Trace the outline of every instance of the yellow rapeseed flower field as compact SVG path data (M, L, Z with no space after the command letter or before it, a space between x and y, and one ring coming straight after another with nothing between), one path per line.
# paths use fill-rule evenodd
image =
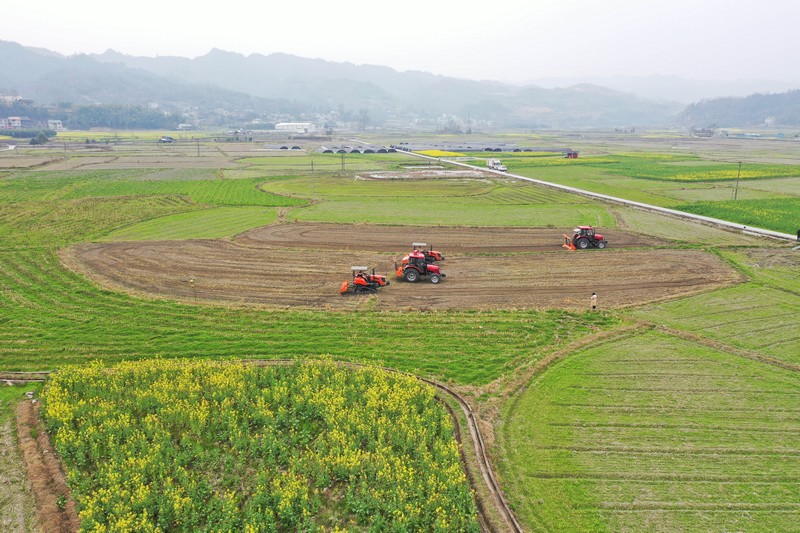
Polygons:
M327 360L266 368L238 363L158 359L106 367L99 363L63 368L50 379L43 394L44 416L67 470L68 481L79 506L82 531L215 531L332 530L340 526L382 530L392 523L395 530L477 531L476 508L461 464L450 417L436 400L433 389L411 377L372 368L345 368Z

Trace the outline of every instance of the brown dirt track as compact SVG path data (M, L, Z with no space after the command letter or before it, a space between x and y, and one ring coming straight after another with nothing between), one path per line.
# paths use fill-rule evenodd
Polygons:
M599 294L599 308L628 306L682 296L741 281L741 277L715 256L701 251L653 248L620 249L620 246L644 246L643 238L618 230L609 233L610 248L572 253L559 247L563 239L559 230L469 228L421 228L322 224L294 224L264 227L242 235L234 241L210 240L135 242L83 244L62 252L62 258L69 267L84 273L105 286L154 297L272 307L355 309L367 304L374 309L430 309L587 308L592 290ZM400 257L417 239L434 243L447 256L441 267L448 277L437 286L424 280L413 285L393 278L393 256ZM392 282L375 296L339 295L338 286L348 277L352 265L374 266L377 272L389 275Z

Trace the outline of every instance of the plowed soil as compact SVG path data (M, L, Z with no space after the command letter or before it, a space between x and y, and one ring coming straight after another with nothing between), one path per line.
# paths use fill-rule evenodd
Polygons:
M426 228L423 235L419 228L348 225L294 225L276 225L250 232L233 241L209 240L106 243L85 244L63 251L62 258L68 266L113 289L192 302L214 302L282 308L287 307L353 309L365 305L378 309L436 309L587 308L592 291L599 293L599 308L623 307L682 296L741 281L741 277L715 256L701 251L658 248L619 249L620 245L646 246L640 237L617 230L609 233L610 247L603 250L569 251L559 248L563 238L558 230L463 228ZM393 260L409 250L410 242L423 239L434 243L447 257L440 265L447 277L437 286L424 279L414 284L395 279ZM377 295L339 295L340 282L351 277L350 267L357 265L374 267L377 273L389 275L392 284L379 290Z
M314 224L286 224L257 228L241 235L236 240L237 244L248 246L281 246L331 250L363 250L381 252L394 252L401 255L409 251L412 242L424 242L448 256L454 254L469 254L547 251L559 251L564 240L563 234L573 229L552 229L468 227L460 228L436 226L397 226ZM667 243L665 241L618 230L602 230L601 232L614 248L645 247Z

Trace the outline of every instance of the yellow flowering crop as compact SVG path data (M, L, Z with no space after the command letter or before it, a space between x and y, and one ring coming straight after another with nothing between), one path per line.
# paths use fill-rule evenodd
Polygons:
M371 368L347 369L328 361L269 367L191 360L153 360L123 363L107 369L99 363L63 368L50 379L43 394L43 412L55 444L66 466L69 483L78 503L82 531L272 531L362 529L477 531L476 508L460 462L450 417L436 400L432 389L411 377Z

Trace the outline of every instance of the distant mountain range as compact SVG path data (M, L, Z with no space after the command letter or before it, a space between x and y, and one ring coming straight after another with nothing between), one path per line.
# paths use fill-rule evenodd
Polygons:
M651 75L640 77L623 76L609 77L566 78L544 78L532 79L529 83L545 87L566 87L581 83L588 83L634 94L640 97L660 101L671 101L689 104L705 100L732 97L743 97L758 93L765 94L788 91L800 88L800 83L783 81L751 79L737 80L691 80L672 75Z
M685 105L667 98L644 98L625 91L591 84L547 88L535 85L519 86L490 81L472 81L419 72L399 72L387 67L334 62L279 54L245 56L216 49L194 59L178 57L131 57L110 50L100 55L63 56L53 52L0 40L0 94L18 94L42 104L109 104L154 105L191 116L198 122L223 117L239 120L281 116L285 121L332 115L340 120L360 120L373 126L436 122L445 117L460 127L533 129L546 128L618 128L675 125L683 117Z
M784 93L772 94L755 94L745 97L734 97L705 100L688 105L679 118L683 123L705 128L743 127L764 125L775 126L800 126L800 90L792 90Z

